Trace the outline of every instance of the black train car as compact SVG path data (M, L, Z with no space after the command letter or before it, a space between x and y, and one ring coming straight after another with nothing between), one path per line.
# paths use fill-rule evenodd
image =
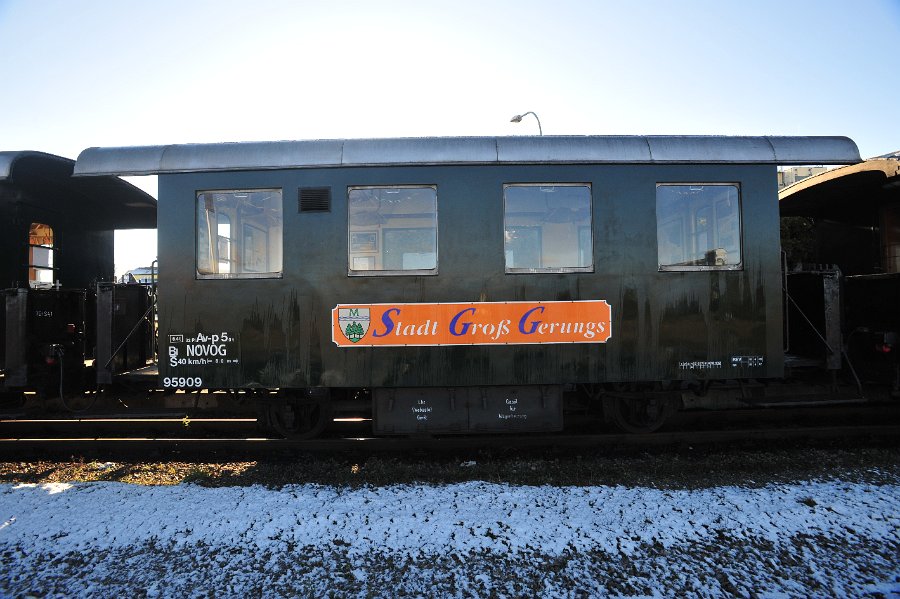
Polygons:
M900 397L900 265L900 158L895 154L828 171L800 181L780 191L779 205L786 224L785 230L791 232L788 260L787 289L790 304L787 345L791 354L803 358L831 361L833 369L850 369L869 396L877 397L881 390ZM826 303L832 308L820 316L816 315Z
M609 405L619 421L637 431L655 427L681 385L717 379L781 377L783 373L781 267L775 169L777 164L846 163L860 160L854 143L846 138L706 137L502 137L308 141L87 149L77 160L76 175L159 174L160 383L167 387L299 389L293 401L273 401L270 416L279 428L311 433L320 417L358 389L371 389L375 429L379 433L557 430L562 425L562 392L573 385Z
M85 379L85 362L94 358L98 334L109 336L109 327L97 326L94 285L99 281L112 281L114 277L114 229L156 228L156 204L151 196L115 177L72 179L74 160L39 152L0 152L0 246L3 258L0 262L0 289L4 290L0 308L0 389L30 389L59 390L64 380L67 387L79 390L96 382Z

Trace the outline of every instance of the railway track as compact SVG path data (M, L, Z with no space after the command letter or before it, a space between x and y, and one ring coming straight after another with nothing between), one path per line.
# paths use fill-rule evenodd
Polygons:
M424 436L373 438L368 434L366 423L339 423L322 438L310 440L292 440L260 436L254 418L198 418L146 415L136 418L108 414L94 417L44 419L0 418L0 459L25 460L43 457L206 457L219 459L272 457L350 452L381 453L416 451L445 452L558 449L595 450L657 448L722 444L760 444L799 440L857 439L891 443L900 440L900 405L891 403L867 407L864 411L854 407L760 409L723 412L686 412L677 415L664 431L646 435L621 434L612 432L590 433L577 429L567 434L539 434L492 436Z

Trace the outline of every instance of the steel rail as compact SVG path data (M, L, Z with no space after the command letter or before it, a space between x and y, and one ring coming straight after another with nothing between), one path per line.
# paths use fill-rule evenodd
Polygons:
M357 451L368 453L402 453L412 451L428 451L434 453L529 449L630 449L712 445L807 440L862 439L892 443L900 442L900 424L882 425L795 427L787 428L664 432L645 435L617 434L569 435L539 434L496 437L414 437L392 438L349 437L297 441L259 437L204 438L144 437L0 438L0 458L83 455L124 457L137 456L141 458L169 456L183 458L187 456L211 459L258 457L283 457L301 454L336 454Z

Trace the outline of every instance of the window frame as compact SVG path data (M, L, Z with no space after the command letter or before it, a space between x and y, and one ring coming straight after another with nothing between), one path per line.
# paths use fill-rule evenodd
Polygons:
M284 279L285 254L284 249L284 232L285 228L284 193L283 187L255 187L253 188L206 189L195 189L193 206L194 216L193 242L194 256L194 280L239 280L262 279ZM235 194L242 193L246 194L259 192L278 192L281 202L281 265L278 271L258 272L247 271L238 273L233 272L225 273L202 273L199 268L199 249L198 245L199 219L199 212L198 207L202 194ZM235 251L240 251L243 258L244 253L243 228L249 223L242 223L241 231L236 231L237 225L231 217L226 215L229 221L230 236L227 241L230 248L229 256L227 261L232 269L239 261L232 256ZM218 255L219 236L218 231L219 224L217 218L216 227L216 257L210 256L210 264L223 262ZM239 246L239 250L235 250L235 246ZM266 230L268 236L271 230Z
M502 234L504 269L504 274L547 274L570 273L595 273L594 228L594 213L593 184L589 182L579 182L526 182L506 183L502 184ZM590 233L590 264L586 266L554 267L524 268L508 267L506 256L507 206L507 189L511 187L586 187L588 192L590 216L588 225L578 225L576 229L576 239L581 227L587 227ZM540 230L540 237L543 241L544 234L543 226L539 225L509 225L513 227L533 227ZM542 264L544 260L543 243L540 249L540 256ZM576 251L580 253L580 239L578 239L579 246Z
M51 288L57 284L59 267L56 265L58 247L57 240L57 235L53 227L43 222L32 221L29 226L28 239L28 282L29 288L36 289L42 289ZM36 226L46 227L50 234L50 244L32 243L32 232ZM47 254L49 265L37 264L35 258L36 250L45 250ZM41 281L38 273L50 273L51 277L51 281Z
M439 274L440 265L439 256L439 207L438 184L378 184L376 185L347 185L347 222L346 226L347 273L349 277L409 276L435 276ZM354 258L369 258L368 254L364 256L356 255L352 252L352 236L366 233L376 232L376 249L372 253L373 258L380 252L384 252L384 229L380 227L377 231L351 231L351 200L350 195L353 190L370 190L372 189L431 189L434 194L434 226L435 244L434 248L435 262L435 269L383 270L357 270L352 268ZM422 229L422 227L399 227L396 229Z
M658 272L697 272L720 271L742 271L744 267L744 255L743 232L744 224L743 213L742 188L740 183L736 181L697 181L669 182L657 182L654 189L654 206L656 225L656 243ZM660 229L659 212L659 190L662 187L734 187L737 195L737 206L735 211L738 218L737 234L740 259L737 264L715 265L660 265L659 244L660 238L659 233ZM682 238L686 239L695 233L685 232ZM710 229L717 229L718 221L710 225ZM709 206L715 207L714 203Z

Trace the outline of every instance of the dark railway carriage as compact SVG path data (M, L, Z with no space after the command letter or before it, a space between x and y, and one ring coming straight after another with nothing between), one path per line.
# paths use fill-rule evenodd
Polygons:
M786 279L789 307L786 345L793 359L841 362L852 365L860 384L865 385L870 396L886 389L895 397L900 396L900 211L900 161L896 154L833 170L803 180L779 192L781 213L793 226L785 229L792 232Z
M846 138L714 137L500 137L280 142L88 149L77 160L76 175L158 174L160 375L163 386L297 390L294 400L273 402L270 418L278 428L309 433L332 407L360 405L361 390L371 390L375 430L382 433L556 430L562 426L563 393L574 388L603 404L633 429L653 428L685 387L716 379L769 379L783 376L781 264L775 165L848 163L860 160L854 143Z
M0 389L20 389L59 390L64 382L73 388L93 387L95 381L84 378L86 362L95 361L97 344L120 339L128 332L113 331L109 326L97 326L96 283L114 281L114 229L153 228L157 225L155 199L116 177L72 179L74 160L39 152L0 152L0 246L3 258L0 262L0 289L4 289L0 309ZM128 365L134 365L136 356L132 355ZM149 328L143 338L149 339Z

